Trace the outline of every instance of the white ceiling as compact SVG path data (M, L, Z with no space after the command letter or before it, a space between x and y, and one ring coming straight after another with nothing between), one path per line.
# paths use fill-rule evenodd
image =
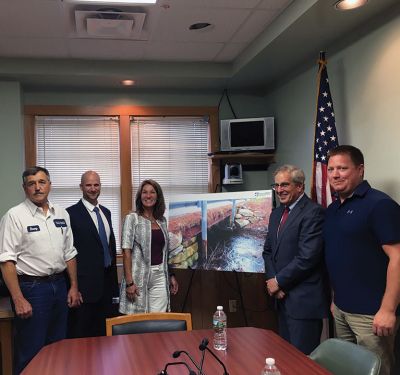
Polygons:
M391 14L399 8L399 0L370 0L366 7L346 13L335 11L332 6L334 0L159 0L156 5L124 6L90 5L63 0L0 0L0 80L19 80L27 89L76 88L117 88L121 79L127 78L136 80L135 89L215 89L226 88L249 89L264 89L301 65L315 62L319 50L329 48L351 39L352 31L365 29L366 23L384 14ZM99 37L88 35L86 27L86 16L92 17L101 8L118 8L122 13L110 12L115 18L124 19L134 18L131 14L138 14L135 29L124 37L113 31L107 36ZM208 22L212 26L203 30L189 30L189 26L197 22ZM107 12L102 18L90 22L96 26L108 26Z
M6 57L35 57L123 60L188 61L201 61L224 62L231 61L275 19L293 0L159 0L157 4L144 6L113 6L76 3L58 0L0 0L3 10L0 14L0 55ZM141 13L146 15L142 31L135 39L115 39L119 36L100 39L86 35L79 35L76 28L75 10L92 11L107 8L117 9L127 13ZM189 26L197 22L207 22L212 24L209 30L189 30Z

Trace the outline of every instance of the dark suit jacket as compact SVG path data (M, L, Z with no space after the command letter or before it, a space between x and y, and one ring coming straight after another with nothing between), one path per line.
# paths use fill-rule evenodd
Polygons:
M285 303L287 313L294 319L316 319L326 317L328 312L329 298L325 267L323 261L323 248L322 227L324 216L323 208L310 200L305 194L290 213L285 224L277 235L278 230L284 207L282 206L274 210L271 214L263 255L265 263L266 279L276 277L281 289L286 293L286 297L276 303Z
M108 221L111 231L109 243L110 251L112 262L111 277L107 276L108 280L107 282L113 285L105 285L104 258L104 254L102 244L96 227L89 213L81 200L76 204L68 208L74 240L74 245L78 251L77 258L77 264L78 286L84 301L90 303L99 301L102 297L105 289L111 290L111 296L118 296L118 284L116 266L116 247L115 238L112 227L111 214L107 208L100 206L101 209Z

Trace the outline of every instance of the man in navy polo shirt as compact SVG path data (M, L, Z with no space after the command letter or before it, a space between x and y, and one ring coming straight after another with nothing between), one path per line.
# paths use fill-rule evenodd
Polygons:
M331 308L334 317L337 334L339 338L365 346L379 355L382 361L380 375L389 375L394 359L394 338L399 325L400 281L400 206L386 194L372 188L364 178L364 159L360 150L353 146L341 145L330 151L328 157L328 179L339 198L327 208L324 226L325 251L326 261L333 291L333 302Z

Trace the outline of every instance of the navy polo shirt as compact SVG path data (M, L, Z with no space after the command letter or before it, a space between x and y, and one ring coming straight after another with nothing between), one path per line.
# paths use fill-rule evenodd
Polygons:
M325 220L323 232L325 243L325 256L334 296L334 302L341 310L350 313L373 315L379 310L386 286L386 274L389 259L383 250L381 245L400 243L400 206L386 194L371 188L367 181L363 181L356 189L353 194L342 203L338 200L334 201L326 210Z

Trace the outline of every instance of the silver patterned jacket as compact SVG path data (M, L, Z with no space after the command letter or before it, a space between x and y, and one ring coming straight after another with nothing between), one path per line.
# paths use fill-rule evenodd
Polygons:
M122 249L132 249L132 266L133 282L139 287L140 296L137 296L133 302L126 298L126 281L124 275L121 283L119 311L124 314L143 313L149 311L149 305L147 289L150 275L151 257L151 222L136 213L131 213L126 216L123 224L121 245ZM170 297L169 288L168 263L168 232L166 219L164 217L157 222L163 233L165 242L163 249L163 266L166 279L167 291L168 298ZM170 301L168 300L168 306L167 311L170 311Z

